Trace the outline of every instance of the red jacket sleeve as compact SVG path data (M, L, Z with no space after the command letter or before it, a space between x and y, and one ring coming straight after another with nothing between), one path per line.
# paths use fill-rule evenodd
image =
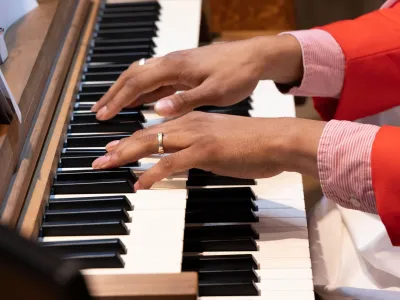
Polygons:
M377 210L382 221L385 226L392 243L395 246L400 246L400 128L391 126L383 126L378 132L373 143L371 155L372 179L372 183L376 201Z
M395 7L378 10L355 19L337 22L320 28L330 33L341 47L345 56L346 65L344 81L340 99L314 98L314 105L324 120L336 119L341 120L354 120L381 112L396 106L400 105L400 5L396 3Z

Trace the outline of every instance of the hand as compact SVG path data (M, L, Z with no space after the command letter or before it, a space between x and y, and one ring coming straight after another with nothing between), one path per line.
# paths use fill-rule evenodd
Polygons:
M118 167L156 153L158 149L157 133L161 131L164 135L163 143L165 151L170 154L161 158L159 162L141 175L135 186L135 190L150 188L154 183L175 173L194 168L210 171L215 174L243 178L261 178L274 176L284 171L296 171L308 174L317 174L317 151L319 139L324 126L324 122L287 118L266 119L260 118L250 118L226 115L191 112L180 118L136 132L131 137L118 141L113 141L106 146L107 154L93 162L93 168L98 169Z
M249 96L256 86L259 80L266 79L271 79L281 83L294 82L302 77L302 57L300 45L295 38L289 35L255 38L247 40L197 48L192 50L178 51L159 58L148 59L145 64L140 66L136 63L132 64L118 79L106 94L93 106L92 111L97 112L98 120L107 120L116 115L122 108L135 106L156 101L155 110L160 116L174 117L190 111L197 107L205 105L226 106L240 101ZM176 94L176 90L185 92Z

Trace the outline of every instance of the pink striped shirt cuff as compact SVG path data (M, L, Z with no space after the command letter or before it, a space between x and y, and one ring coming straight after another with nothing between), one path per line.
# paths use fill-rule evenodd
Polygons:
M326 125L320 140L318 151L318 169L322 190L326 197L334 201L345 208L349 208L371 213L377 213L375 198L372 186L371 159L371 151L374 140L379 128L378 126L344 121L331 120Z
M312 29L310 30L303 30L280 33L283 34L289 34L293 36L299 41L302 50L304 74L301 83L300 87L292 87L287 93L298 96L311 96L322 97L339 98L344 80L345 66L345 59L341 48L334 38L326 31L318 29Z

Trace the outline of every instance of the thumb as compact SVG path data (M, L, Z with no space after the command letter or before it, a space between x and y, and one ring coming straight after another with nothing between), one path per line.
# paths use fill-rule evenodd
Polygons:
M195 108L212 103L213 94L211 88L209 88L203 84L193 89L187 91L174 94L165 98L161 99L156 103L154 108L157 114L166 117L173 117L181 115L193 110Z

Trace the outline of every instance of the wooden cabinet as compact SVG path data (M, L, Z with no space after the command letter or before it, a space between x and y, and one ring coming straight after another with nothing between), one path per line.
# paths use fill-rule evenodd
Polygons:
M270 31L279 31L295 29L295 14L293 6L293 0L203 0L211 31L216 32L245 30L246 31L259 31L263 30Z

